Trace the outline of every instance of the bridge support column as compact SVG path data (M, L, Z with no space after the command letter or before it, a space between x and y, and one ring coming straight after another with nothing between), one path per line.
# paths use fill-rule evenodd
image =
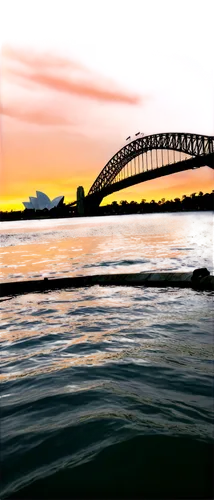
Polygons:
M84 197L85 199L84 188L81 186L80 185L77 189L77 214L80 216L84 216L85 214L85 210Z
M98 194L94 194L92 195L86 196L84 200L85 215L91 216L95 216L99 214L99 206L101 202L103 197Z

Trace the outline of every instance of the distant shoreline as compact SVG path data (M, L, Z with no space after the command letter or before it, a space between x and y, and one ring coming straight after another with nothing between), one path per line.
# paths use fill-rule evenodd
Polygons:
M190 212L214 211L214 190L210 193L193 193L189 196L183 195L181 199L176 197L174 200L166 200L163 198L156 203L154 199L148 203L144 198L140 203L134 201L128 202L124 200L119 203L115 201L108 205L98 207L92 214L80 215L77 212L77 208L68 204L64 204L49 211L46 209L42 211L37 211L26 209L23 211L0 212L0 222L20 220L40 220L64 218L72 218L98 216L121 215L136 214L159 213Z
M193 210L195 209L189 210L180 210L166 211L150 212L143 212L121 213L101 213L103 214L98 213L94 215L87 215L83 216L77 215L67 216L69 215L49 216L40 216L28 217L24 217L16 218L18 217L2 218L1 217L0 222L24 221L26 220L30 221L31 220L47 220L62 219L83 218L97 217L110 216L118 216L129 215L145 215L157 213L182 213L203 212L214 212L214 207L213 209Z

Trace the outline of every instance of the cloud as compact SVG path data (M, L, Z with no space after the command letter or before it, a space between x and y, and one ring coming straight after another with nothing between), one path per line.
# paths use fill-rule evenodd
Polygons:
M100 103L134 107L145 104L151 100L152 96L148 93L143 94L128 87L114 78L104 75L99 71L88 66L81 60L74 56L70 47L63 44L56 44L49 42L26 42L8 41L1 44L2 74L4 89L9 85L14 87L13 95L17 93L17 99L11 99L11 92L3 91L2 106L2 113L7 116L13 117L32 122L47 124L67 123L68 119L64 115L63 110L59 111L53 104L53 95L57 101L57 95L77 97ZM46 106L34 102L35 96L40 94L44 99L46 95ZM27 94L20 98L19 89L22 93L25 88L34 94L33 99L28 99Z
M17 101L13 101L6 103L2 102L1 108L2 114L10 118L17 118L22 121L36 124L37 125L64 125L70 123L68 119L60 114L57 110L52 110L48 105L44 105L38 104L36 107L35 105L27 108L25 100L21 101L18 99Z

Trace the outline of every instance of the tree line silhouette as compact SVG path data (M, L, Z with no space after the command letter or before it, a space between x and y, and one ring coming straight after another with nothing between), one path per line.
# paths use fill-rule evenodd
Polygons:
M210 193L204 193L201 191L198 193L193 193L189 196L183 195L181 199L176 197L174 200L167 200L163 198L157 202L154 199L147 203L146 199L142 199L139 203L135 201L129 202L125 200L120 201L119 203L115 201L110 204L104 206L98 207L96 215L118 215L140 213L140 214L149 213L179 212L186 211L210 211L214 209L214 190ZM49 211L47 210L38 211L26 209L21 211L0 212L0 221L19 220L24 220L46 218L68 218L77 216L77 211L76 207L69 204L63 204Z
M135 201L127 202L126 200L122 200L119 204L116 202L112 202L111 204L104 207L99 207L104 216L104 214L122 214L145 213L175 212L188 211L208 211L214 209L214 190L210 193L206 193L204 194L201 190L199 193L193 192L190 196L184 195L180 198L176 198L173 200L167 200L163 198L157 202L154 199L147 203L146 199L142 199L140 203L138 203Z

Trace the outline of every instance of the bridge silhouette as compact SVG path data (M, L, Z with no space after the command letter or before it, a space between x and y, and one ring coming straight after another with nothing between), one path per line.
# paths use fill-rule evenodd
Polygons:
M214 169L214 136L206 136L197 134L183 133L163 133L145 136L141 136L125 144L109 161L104 167L96 179L85 197L83 188L79 189L78 193L83 193L72 205L77 204L77 210L79 214L91 214L95 213L103 199L105 197L115 192L139 183L191 169L207 166Z

